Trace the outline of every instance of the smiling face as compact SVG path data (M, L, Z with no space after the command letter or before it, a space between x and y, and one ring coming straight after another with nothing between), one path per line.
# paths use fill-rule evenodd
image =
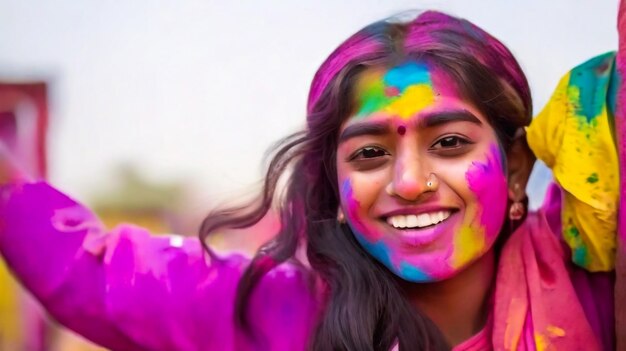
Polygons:
M347 220L357 240L366 251L400 277L408 281L419 282L437 281L449 278L483 256L492 246L504 222L507 199L507 182L504 161L505 155L500 146L494 130L479 110L461 97L451 80L444 74L421 63L409 62L390 69L372 69L362 74L356 86L356 112L341 127L337 158L337 166L341 205Z

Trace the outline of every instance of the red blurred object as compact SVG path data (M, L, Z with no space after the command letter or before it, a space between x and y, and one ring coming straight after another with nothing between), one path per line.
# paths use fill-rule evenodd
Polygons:
M46 145L46 133L48 121L47 85L43 82L17 83L0 82L0 139L19 163L25 172L36 179L45 179L47 174ZM15 286L17 298L20 304L21 328L24 335L20 347L24 350L44 351L48 350L47 323L44 313L39 305L30 295Z
M37 178L45 178L47 173L46 152L46 131L48 122L47 86L45 82L22 83L0 83L0 138L29 174Z

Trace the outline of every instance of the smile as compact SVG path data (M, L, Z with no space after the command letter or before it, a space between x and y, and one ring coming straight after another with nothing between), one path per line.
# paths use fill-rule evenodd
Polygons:
M405 215L397 215L391 216L386 218L387 223L393 227L397 229L405 229L422 228L431 226L439 223L445 220L451 216L451 212L446 210L427 213L422 213L417 215L413 214Z

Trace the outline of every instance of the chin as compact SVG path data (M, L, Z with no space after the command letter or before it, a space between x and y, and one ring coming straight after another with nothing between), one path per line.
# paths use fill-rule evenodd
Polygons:
M390 271L403 280L414 283L431 283L444 281L453 278L465 270L481 257L482 255L474 259L459 267L452 267L448 262L441 262L435 265L431 264L430 267L418 267L403 261L398 267L388 265L384 262L382 262Z

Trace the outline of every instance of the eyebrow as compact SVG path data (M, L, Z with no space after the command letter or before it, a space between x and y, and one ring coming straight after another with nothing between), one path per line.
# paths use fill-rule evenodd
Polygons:
M481 126L483 123L473 114L466 110L456 110L452 111L444 111L431 113L424 116L416 123L419 128L424 128L435 127L444 124L454 122L469 122Z
M418 119L417 126L419 128L427 128L434 127L453 122L469 122L481 126L483 123L473 114L466 110L455 110L451 111L444 111L429 113ZM386 121L384 122L367 122L357 123L347 127L344 129L339 138L339 143L345 142L348 139L364 135L373 135L375 136L384 135L390 132L390 124Z
M388 122L362 122L364 123L359 123L346 127L341 134L339 139L339 143L341 143L351 138L352 138L364 135L385 135L390 131L390 127Z

